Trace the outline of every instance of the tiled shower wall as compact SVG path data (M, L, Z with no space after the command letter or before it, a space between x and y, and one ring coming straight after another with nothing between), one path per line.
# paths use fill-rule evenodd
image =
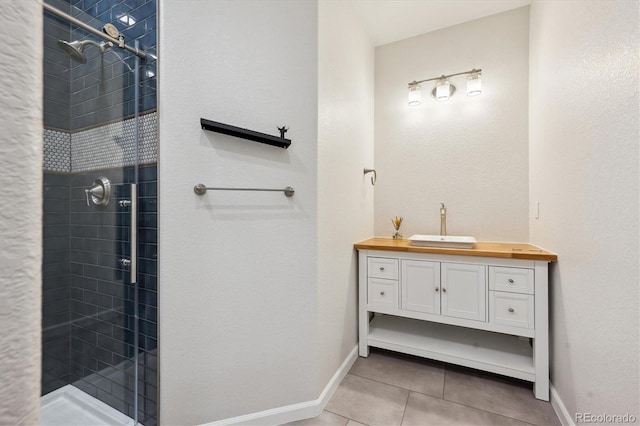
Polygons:
M135 183L135 167L125 167L66 174L44 173L44 210L43 321L43 394L70 383L133 418L134 371L135 287L129 283L129 272L120 266L119 259L130 256L130 214L117 204L119 200L130 199L130 183ZM145 425L155 425L157 409L157 168L154 164L138 167L138 273L139 379L138 383L139 419ZM99 176L107 176L112 183L113 198L107 207L87 206L84 189Z
M130 71L136 64L136 56L120 48L107 48L101 56L96 47L87 47L85 51L88 61L85 65L72 61L69 78L72 96L70 103L70 130L74 131L130 116L135 112L135 84L134 74ZM155 57L157 44L156 27L156 0L71 0L71 15L96 28L102 28L107 22L115 25L127 44L134 48L136 40L141 50L148 54L147 59L140 62L139 111L153 110L156 106L156 62ZM73 27L69 37L73 40L88 39L99 41L92 35L88 35L84 29Z
M133 418L134 371L135 287L130 284L128 269L120 267L119 259L130 257L130 216L127 209L119 206L118 200L130 198L130 183L135 183L135 168L128 167L75 173L70 176L70 243L70 314L71 318L70 339L70 382L85 391ZM155 164L138 168L138 285L139 335L139 420L146 425L155 423L157 396L157 171ZM113 198L107 207L87 206L84 191L88 183L101 176L108 176L113 186Z
M43 182L43 266L42 270L43 292L42 327L42 342L43 346L42 359L42 393L45 394L69 383L70 359L69 351L70 347L69 322L70 318L69 307L69 284L70 278L69 249L69 175L49 173L45 172Z
M136 59L121 49L109 49L101 56L93 45L86 48L87 64L74 63L58 47L57 40L97 39L46 12L44 21L44 109L45 139L44 143L43 344L43 394L70 383L134 418L133 333L135 322L133 315L137 295L139 315L139 380L138 384L139 420L146 425L157 424L157 265L157 182L156 178L157 138L156 89L155 82L156 0L44 0L98 29L108 22L117 26L130 46L137 39L142 50L151 54L141 65L139 92L140 119L136 136L133 69ZM117 199L130 197L128 184L135 182L135 161L142 165L138 170L139 196L138 295L128 279L128 274L119 267L118 259L129 256L129 217L127 211L120 211ZM114 200L105 209L86 205L84 190L99 176L108 176L114 186Z
M71 59L58 46L58 40L70 40L70 24L52 15L46 15L43 25L43 78L44 82L43 99L43 119L45 128L59 129L66 132L70 129L70 73ZM70 13L70 4L60 0L46 0L47 3L65 12Z

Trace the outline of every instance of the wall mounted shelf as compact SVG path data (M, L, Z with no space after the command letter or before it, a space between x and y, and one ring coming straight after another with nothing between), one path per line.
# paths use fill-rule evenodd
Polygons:
M287 149L291 145L291 140L284 138L284 133L288 130L286 127L280 128L281 136L275 136L238 127L205 119L201 118L200 122L201 122L202 129L216 132L232 136Z

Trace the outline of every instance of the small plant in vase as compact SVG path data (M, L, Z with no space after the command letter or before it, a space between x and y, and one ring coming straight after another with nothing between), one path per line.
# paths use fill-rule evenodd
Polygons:
M395 219L391 220L396 232L393 235L393 239L402 239L403 237L401 233L399 231L401 225L403 221L403 217L397 217L396 215Z

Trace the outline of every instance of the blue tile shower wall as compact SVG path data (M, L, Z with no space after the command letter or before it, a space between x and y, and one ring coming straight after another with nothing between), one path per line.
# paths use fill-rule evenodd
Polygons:
M88 63L82 65L72 60L58 47L58 40L90 40L101 42L99 38L48 13L44 22L44 121L45 127L74 131L118 120L133 115L135 111L135 79L132 70L136 63L135 55L117 47L109 48L101 55L96 47L88 46L84 51ZM44 0L50 4L68 13L95 28L100 29L107 23L114 24L125 38L125 43L133 47L135 41L139 41L139 48L150 55L140 62L140 78L138 107L140 112L155 110L157 106L156 63L155 57L157 49L156 14L156 0L72 0L71 4L60 0Z
M70 127L72 131L109 122L133 115L135 111L135 84L134 73L130 71L136 65L136 56L126 51L116 47L108 49L101 55L96 48L86 48L85 53L88 60L87 64L71 63L70 78ZM140 62L141 66L138 105L140 112L152 110L157 107L156 66L155 54L157 49L156 22L156 0L71 0L71 14L96 28L102 28L107 22L115 25L124 37L125 43L133 47L135 41L139 41L139 48L148 54L147 59ZM70 35L73 40L86 39L98 40L81 28L73 27Z
M70 129L70 75L71 59L58 46L58 40L69 40L71 29L69 23L51 15L47 15L43 25L43 77L44 81L43 98L43 119L45 127L66 130ZM70 13L70 5L59 0L45 0L51 5L65 12Z
M134 181L134 167L106 169L104 164L79 171L73 168L72 155L74 137L80 142L82 131L125 119L135 113L133 68L136 58L119 48L110 49L101 57L92 45L85 50L88 62L83 65L70 60L58 47L57 40L99 39L45 12L44 27L44 127L58 132L45 162L44 180L43 307L43 394L71 383L134 418L133 394L134 390L133 361L135 291L125 278L127 274L117 265L117 259L129 255L127 214L108 210L115 207L115 202L104 211L87 210L83 189L98 175L108 174L114 183L117 197L128 197L126 184ZM139 168L139 270L138 274L139 378L138 384L139 420L146 425L157 424L157 184L155 163ZM116 25L125 37L125 42L132 46L137 38L143 51L156 55L156 0L44 0L96 28L108 23ZM155 56L151 56L141 63L138 109L143 113L156 109ZM142 116L141 135L141 158L157 145L154 134L156 123L149 120ZM155 154L147 154L151 162L155 162Z
M119 206L117 201L131 197L129 183L133 183L135 170L130 168L74 173L70 178L70 266L70 382L81 389L133 418L134 367L135 287L130 284L128 271L120 266L119 259L130 256L129 232L130 218L127 210ZM139 168L138 260L139 362L139 419L144 425L157 423L157 181L157 169L154 165ZM87 206L84 191L88 184L100 176L107 176L112 182L113 198L107 207Z
M69 383L70 358L69 349L70 342L69 279L70 274L69 255L69 178L68 174L44 173L43 180L43 255L42 278L43 287L42 338L43 347L42 358L42 393L45 394Z
M117 200L130 198L129 184L134 182L135 168L128 167L68 174L44 172L43 331L43 395L70 383L131 417L134 413L133 396L135 389L134 367L135 287L130 285L128 272L119 265L118 259L130 256L129 234L130 218L128 212L119 207ZM138 360L138 419L145 425L157 424L157 201L157 166L139 166L138 191L138 307L139 345ZM107 207L87 206L84 189L99 176L108 176L113 186L113 199Z

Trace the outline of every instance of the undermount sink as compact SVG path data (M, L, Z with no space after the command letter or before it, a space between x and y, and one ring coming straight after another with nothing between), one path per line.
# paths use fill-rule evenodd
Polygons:
M417 246L453 248L472 248L477 239L469 236L459 236L437 235L414 235L409 238L412 245Z

